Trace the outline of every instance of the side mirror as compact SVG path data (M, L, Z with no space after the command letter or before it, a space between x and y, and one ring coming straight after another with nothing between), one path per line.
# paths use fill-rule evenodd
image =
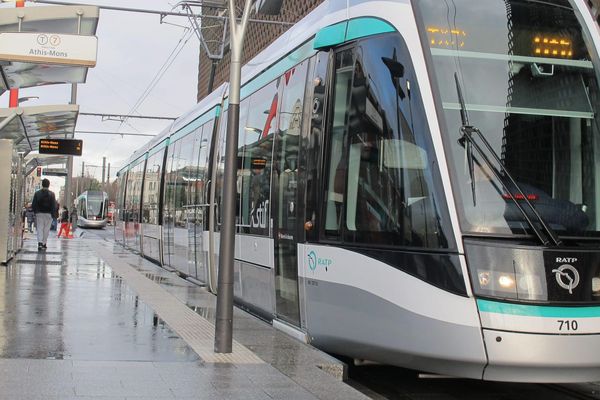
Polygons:
M402 78L404 75L404 65L399 62L393 59L385 57L382 57L382 60L389 70L393 78Z

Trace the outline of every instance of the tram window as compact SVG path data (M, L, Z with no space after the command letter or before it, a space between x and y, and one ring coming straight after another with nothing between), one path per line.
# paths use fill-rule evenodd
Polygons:
M279 113L278 106L278 89L281 79L278 79L251 95L248 101L248 115L245 124L240 132L240 147L238 155L240 166L238 173L240 198L239 217L241 232L254 234L269 235L272 157L274 134Z
M330 157L328 178L328 188L326 196L325 223L325 229L328 234L339 234L342 212L342 208L344 201L344 183L346 176L347 162L343 151L348 107L352 84L353 66L353 50L346 50L336 54L335 65L335 85L333 99L333 115L330 133L329 151Z
M208 166L209 158L210 144L214 127L214 121L211 121L202 126L202 130L201 135L197 135L195 147L198 154L198 159L197 180L196 184L197 190L195 198L195 204L203 204L208 203L207 182L211 179L208 175L209 165Z
M164 150L162 150L148 158L144 180L145 184L144 191L144 197L142 213L142 222L151 224L158 225L159 205L159 184L162 173L162 167L164 155Z
M177 185L177 160L179 156L181 141L179 141L170 144L168 148L167 159L165 167L165 182L163 210L163 225L172 226L174 222L175 212L175 197Z
M435 157L417 83L413 73L408 50L398 34L390 34L370 38L360 42L355 49L338 53L336 57L336 77L332 128L330 134L329 181L326 208L326 233L338 232L346 242L437 248L448 246L440 224L442 217L435 190L433 172ZM402 65L404 73L400 76L388 66L391 62Z
M224 111L222 115L219 119L220 120L219 127L219 141L216 145L216 150L215 157L217 158L216 167L216 175L215 190L216 196L215 201L217 205L216 209L216 219L218 223L215 229L220 231L220 225L222 222L222 213L220 212L222 204L223 195L224 169L225 147L225 142L227 127L228 112Z
M132 222L139 222L139 217L142 187L142 183L144 171L144 160L130 170L127 175L126 204L127 216L125 221Z
M125 190L126 178L127 176L125 172L121 172L117 177L117 181L118 191L117 200L118 220L123 221L125 220L124 204L125 200L124 195L125 197ZM78 203L77 208L81 213L81 207Z

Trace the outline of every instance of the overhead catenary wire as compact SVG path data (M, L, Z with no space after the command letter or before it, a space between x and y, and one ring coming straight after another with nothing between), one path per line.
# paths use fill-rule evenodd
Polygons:
M184 33L176 45L150 82L145 90L129 112L126 114L132 115L136 112L159 82L181 52L193 34L193 29L188 28ZM126 118L120 123L119 129L127 122L128 118Z

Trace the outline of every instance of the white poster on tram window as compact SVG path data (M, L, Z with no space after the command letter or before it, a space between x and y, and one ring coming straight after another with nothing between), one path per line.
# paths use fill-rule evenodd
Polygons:
M31 32L6 32L0 34L0 60L5 61L39 63L55 64L92 67L96 66L97 52L97 37L93 36L73 35L63 34Z

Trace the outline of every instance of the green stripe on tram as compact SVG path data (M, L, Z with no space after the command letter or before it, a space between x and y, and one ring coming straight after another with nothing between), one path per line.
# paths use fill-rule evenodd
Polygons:
M596 306L559 307L553 306L545 306L525 305L492 301L489 300L477 299L477 303L478 307L481 312L531 317L564 318L591 318L600 317L600 307Z
M214 120L217 116L219 112L220 106L216 106L211 109L183 127L175 133L170 136L170 142L172 143L186 136L205 124L211 120Z
M381 19L372 17L361 17L338 23L323 28L316 34L314 42L314 49L324 49L336 46L346 42L365 37L379 34L393 32L397 31L391 24Z

